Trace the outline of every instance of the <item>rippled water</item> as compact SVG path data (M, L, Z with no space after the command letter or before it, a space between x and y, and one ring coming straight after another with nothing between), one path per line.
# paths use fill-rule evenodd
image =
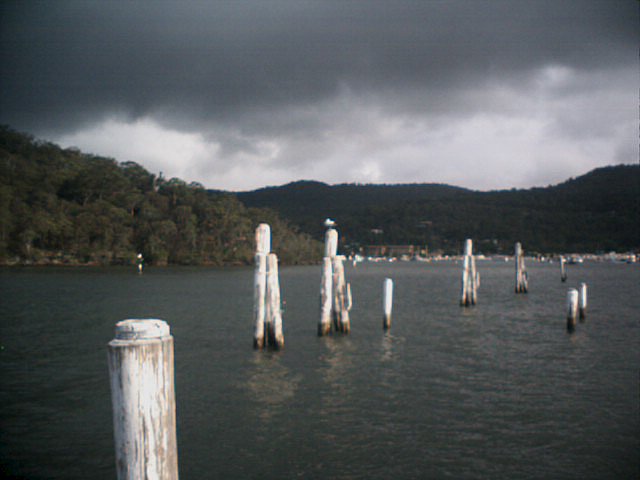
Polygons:
M284 314L285 351L277 353L252 351L252 269L152 268L140 277L127 269L36 269L0 270L0 341L0 455L4 475L29 478L115 478L111 415L106 349L117 320L135 317L163 318L170 324L175 341L179 466L182 479L223 478L580 478L638 478L640 447L639 381L640 366L640 265L586 264L570 267L568 283L561 283L557 265L529 264L530 294L515 296L513 263L479 262L482 283L476 308L458 307L460 264L363 264L346 270L353 289L352 334L318 338L320 267L281 268L281 287L286 306ZM583 281L589 284L588 319L569 335L565 327L565 291ZM387 275L395 281L393 323L389 333L382 332L382 281Z

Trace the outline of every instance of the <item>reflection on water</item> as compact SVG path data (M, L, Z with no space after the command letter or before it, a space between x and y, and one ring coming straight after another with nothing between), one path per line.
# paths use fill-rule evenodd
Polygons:
M348 336L340 337L333 337L329 336L322 339L326 348L326 354L321 357L322 374L325 381L332 387L338 389L344 388L346 384L346 380L353 365L353 353L354 347L352 341Z
M281 363L283 352L257 352L253 355L245 386L250 398L255 404L255 410L259 419L265 423L283 410L287 403L294 398L301 376L292 374L288 368Z
M398 358L398 354L399 348L404 344L406 339L402 336L395 334L391 333L391 331L386 331L382 333L381 342L381 354L380 358L383 363L390 362L395 362Z
M388 362L393 360L393 337L391 333L387 331L383 333L382 340L382 351L381 360L384 362Z
M321 389L322 394L321 403L318 414L324 419L331 419L335 415L348 409L352 403L354 364L356 354L352 339L348 336L336 335L321 338L324 348L324 352L319 358L317 371L323 380L325 384ZM328 432L327 440L331 440L334 432Z

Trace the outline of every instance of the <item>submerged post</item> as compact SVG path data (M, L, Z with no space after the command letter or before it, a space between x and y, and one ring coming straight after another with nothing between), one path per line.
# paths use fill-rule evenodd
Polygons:
M515 244L515 260L516 278L515 293L528 293L528 275L526 271L524 255L520 241Z
M586 320L587 304L587 284L581 282L579 292L579 316L580 320Z
M567 278L566 268L565 263L566 265L566 261L563 255L560 258L561 279L562 282L566 282Z
M263 223L256 228L255 235L256 248L255 259L254 284L254 349L262 349L265 345L266 298L267 278L267 257L270 251L270 225Z
M578 311L578 290L574 288L568 290L567 295L567 329L569 332L573 332L575 328Z
M388 330L391 326L392 309L393 295L393 280L389 278L385 278L383 285L383 329Z
M271 253L268 255L267 268L267 288L266 292L267 304L266 312L267 320L267 333L268 345L276 349L281 349L284 345L284 341L282 327L281 303L279 282L278 273L278 259L276 254Z
M167 323L156 319L129 319L116 323L115 337L108 345L108 358L112 401L117 478L121 480L148 479L178 479L178 466L176 432L173 338Z

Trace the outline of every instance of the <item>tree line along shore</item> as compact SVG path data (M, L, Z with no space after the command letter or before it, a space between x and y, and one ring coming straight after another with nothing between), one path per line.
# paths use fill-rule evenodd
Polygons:
M523 241L531 253L567 252L604 253L612 251L638 251L640 244L639 221L640 165L607 166L557 185L533 189L479 192L446 185L426 184L394 185L331 185L308 181L238 193L206 189L200 184L154 174L132 161L123 162L58 146L4 126L0 127L0 265L132 265L140 253L146 263L156 265L248 265L253 263L255 226L262 222L271 224L273 248L278 251L282 265L317 263L322 259L323 220L328 217L338 219L343 237L340 248L344 254L366 254L367 249L389 246L414 246L421 256L459 255L465 238L474 238L479 252L489 255L509 254L515 241Z

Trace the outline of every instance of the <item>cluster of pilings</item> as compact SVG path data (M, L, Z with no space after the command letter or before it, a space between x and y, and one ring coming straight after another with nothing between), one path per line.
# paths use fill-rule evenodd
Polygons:
M475 305L477 297L477 288L479 285L479 274L475 268L475 260L472 253L472 241L468 238L465 243L462 282L462 290L461 305L466 306ZM572 333L575 329L578 317L582 322L586 319L587 305L587 283L581 283L578 289L572 288L567 291L566 310L567 330ZM528 293L528 276L525 265L524 254L521 243L517 242L515 246L514 258L515 262L515 293ZM560 258L560 265L561 281L565 283L568 277L566 269L566 259L562 255Z
M586 320L587 306L587 283L581 283L578 289L572 288L567 291L567 330L570 332L574 332L576 325L576 319L578 318L582 321Z
M337 332L350 333L350 323L349 312L352 306L351 285L346 282L344 270L345 256L337 254L338 248L338 233L331 222L325 234L325 248L322 266L322 271L320 295L320 319L318 325L318 336L328 335L333 330Z
M578 317L582 321L586 320L587 302L587 283L580 283L579 288L570 288L567 292L566 307L567 313L566 317L567 323L567 331L571 333L575 330ZM566 282L568 277L566 267L566 260L564 256L560 256L560 274L562 283Z
M268 347L275 349L284 347L278 267L278 259L276 254L271 252L271 238L270 225L263 223L257 227L255 234L256 244L254 281L254 323L255 327L253 344L255 349L261 349Z
M108 345L108 358L112 403L117 475L118 480L152 478L173 480L178 478L173 338L167 323L157 319L129 319L116 323L115 337ZM284 345L278 275L278 258L271 250L271 237L269 224L260 224L256 230L256 243L254 289L254 348L280 348ZM343 264L345 257L337 254L338 234L334 228L328 228L325 238L321 291L321 317L318 327L318 335L326 335L333 330L348 333L350 329L351 289L345 280ZM472 251L472 243L469 239L465 241L461 305L467 306L476 304L479 277ZM567 294L567 328L569 332L575 331L576 319L586 320L587 302L587 284L581 283L579 289L571 288ZM525 270L522 246L518 242L515 247L516 271L516 293L526 293L528 289L528 278ZM386 277L383 284L383 327L386 331L391 325L393 281ZM566 282L563 257L561 280Z

